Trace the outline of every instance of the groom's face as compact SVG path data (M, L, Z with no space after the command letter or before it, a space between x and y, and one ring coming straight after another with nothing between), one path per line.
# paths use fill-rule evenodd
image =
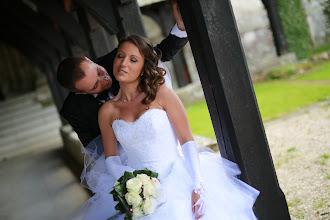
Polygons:
M112 80L105 68L91 61L87 60L80 64L80 68L84 71L85 75L85 77L79 80L75 83L75 88L81 91L83 91L76 94L98 94L105 90L109 89L110 88L112 84Z

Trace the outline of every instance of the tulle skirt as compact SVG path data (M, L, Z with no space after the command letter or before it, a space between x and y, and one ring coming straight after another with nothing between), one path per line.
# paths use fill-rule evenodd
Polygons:
M211 220L220 219L225 220L236 219L234 220L256 219L252 209L255 201L260 192L235 177L241 173L236 163L234 163L225 159L214 153L205 151L199 153L204 190L203 197L205 205L205 213L201 220ZM75 215L74 219L97 220L105 220L119 213L114 207L118 203L113 200L113 196L109 192L111 191L116 180L108 174L105 165L104 154L97 153L97 150L90 151L86 149L85 168L82 174L82 185L87 187L95 193L79 210ZM193 218L191 202L192 184L191 178L184 165L183 157L179 155L177 159L173 164L171 171L165 175L161 175L159 188L160 196L158 201L160 205L155 213L139 218L142 220L188 220ZM116 219L124 219L125 215L121 215ZM127 158L121 157L124 163Z

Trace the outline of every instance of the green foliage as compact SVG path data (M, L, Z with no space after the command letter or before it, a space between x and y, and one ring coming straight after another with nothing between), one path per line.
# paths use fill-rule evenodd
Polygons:
M295 66L291 64L289 65L288 65L273 69L267 73L266 77L264 78L267 80L273 80L277 79L288 78L293 75L295 74Z
M309 57L311 55L312 51L311 39L310 38L309 31L304 10L301 0L277 0L278 8L282 23L285 34L290 51L295 53L298 59L301 59Z
M271 70L265 74L264 80L269 81L277 80L282 79L286 79L294 76L294 77L299 79L300 80L330 80L330 73L329 75L330 67L330 62L319 61L318 63L313 62L315 61L309 60L304 60L306 61L295 64L290 64L278 67ZM313 74L309 74L313 68Z
M323 11L325 15L327 18L327 24L329 29L330 27L330 0L325 0L322 4L323 8L324 7Z
M158 178L158 173L150 171L151 170L146 169L144 170L135 170L133 173L134 176L137 176L139 174L145 174L151 177Z

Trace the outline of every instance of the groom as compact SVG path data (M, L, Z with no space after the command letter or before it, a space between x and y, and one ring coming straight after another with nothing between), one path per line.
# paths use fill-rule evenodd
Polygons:
M57 79L61 86L71 91L70 92L65 100L60 113L69 123L77 134L81 142L85 147L96 137L101 134L98 123L98 111L101 105L106 101L114 97L119 92L119 84L113 75L113 62L118 48L105 55L97 59L93 62L87 58L68 58L63 60L60 64L57 71ZM170 61L176 53L181 50L188 40L182 20L181 15L176 2L172 2L172 7L173 15L177 23L171 31L171 34L155 47L162 52L162 61Z

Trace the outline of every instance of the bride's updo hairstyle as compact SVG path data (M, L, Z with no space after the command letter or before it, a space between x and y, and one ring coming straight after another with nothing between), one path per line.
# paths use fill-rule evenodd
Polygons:
M157 91L158 91L160 86L166 82L164 76L167 71L162 68L158 67L158 62L161 58L162 55L160 50L156 51L151 42L147 39L141 36L135 35L130 35L120 40L118 47L125 42L130 42L134 44L138 48L140 52L144 57L144 65L141 74L142 74L140 83L138 87L138 91L146 93L146 97L142 101L143 104L148 105L155 99Z

